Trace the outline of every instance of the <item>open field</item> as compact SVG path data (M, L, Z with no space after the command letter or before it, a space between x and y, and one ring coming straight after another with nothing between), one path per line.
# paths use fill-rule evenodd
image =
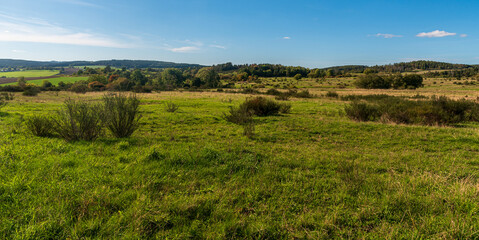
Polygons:
M100 99L103 93L73 94L69 92L51 93L47 92L35 97L26 97L19 95L0 112L0 220L0 238L36 239L43 238L145 238L172 239L197 238L222 239L247 238L261 239L302 238L308 239L347 238L477 238L479 201L478 159L478 132L476 124L464 124L459 127L433 127L353 122L344 115L345 102L329 98L291 99L292 111L288 114L257 118L256 133L252 140L243 136L241 127L225 121L222 116L232 106L236 106L250 95L209 92L166 92L141 95L141 128L130 139L116 139L107 135L93 142L66 142L60 139L32 137L26 130L22 121L33 114L51 115L70 97L92 101ZM383 90L389 94L400 95L431 94L437 90L426 88L418 90ZM473 95L475 90L455 89L455 85L438 91L452 96ZM339 94L371 94L384 92L374 90L336 89ZM179 105L179 110L173 113L165 112L165 103L170 101ZM323 89L310 91L320 94L328 90Z
M24 78L35 77L45 77L52 76L60 73L59 72L58 70L25 70L25 71L5 72L0 72L0 77L11 78L26 77Z
M89 78L87 77L59 77L55 78L41 79L36 80L32 80L26 81L31 84L35 84L39 86L41 86L44 80L47 80L56 86L60 82L68 83L72 83L83 80L87 80ZM14 82L12 83L8 83L3 85L15 85L18 83Z

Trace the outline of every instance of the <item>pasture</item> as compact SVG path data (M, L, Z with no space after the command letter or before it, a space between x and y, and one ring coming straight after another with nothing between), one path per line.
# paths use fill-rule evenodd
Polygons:
M61 71L57 70L22 70L24 71L4 72L0 72L0 77L11 78L26 77L24 78L37 77L45 77L52 76L57 74Z
M46 80L50 82L55 86L57 86L59 82L69 83L73 83L79 81L86 80L89 78L87 77L59 77L57 78L51 78L45 79L31 80L27 81L27 83L34 84L40 86L41 86L44 80ZM4 84L2 85L15 85L17 84L15 81L14 83L10 83Z
M479 202L479 159L476 154L479 150L477 124L471 123L455 127L417 126L352 121L345 116L344 106L349 102L323 96L331 87L309 89L320 97L304 99L290 98L291 113L255 118L256 126L254 137L248 139L240 126L227 122L223 117L231 106L237 106L251 95L214 92L164 92L138 95L141 99L141 127L129 139L116 139L106 133L94 142L66 142L58 138L43 138L31 136L23 122L31 115L53 115L67 98L82 99L91 102L99 101L104 93L73 94L69 92L44 92L35 97L17 96L0 111L0 234L3 239L79 238L240 239L421 238L477 238ZM478 98L475 89L453 84L441 87L428 82L426 88L415 90L361 90L350 88L332 88L341 95L382 93L407 96L440 94L458 98ZM169 101L180 107L175 113L164 110Z

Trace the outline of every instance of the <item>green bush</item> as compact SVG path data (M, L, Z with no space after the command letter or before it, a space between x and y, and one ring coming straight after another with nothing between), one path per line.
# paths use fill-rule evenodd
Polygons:
M282 93L282 92L276 89L272 88L273 89L268 89L266 92L267 95L275 95L273 96L281 95Z
M263 97L254 97L256 98L251 98L246 100L240 107L241 108L245 108L247 112L251 111L254 115L259 116L266 116L278 114L279 111L282 105L270 99Z
M179 108L180 107L176 104L170 101L171 102L166 102L166 108L165 108L167 112L176 112Z
M312 94L307 90L302 90L304 91L301 91L295 94L294 97L301 98L312 98L315 96Z
M59 136L68 141L84 140L89 141L95 140L101 134L102 128L102 105L90 103L83 101L75 101L70 99L65 101L63 109L58 112L58 116L53 119L54 125L54 130Z
M404 99L399 97L388 96L375 99L371 98L369 103L355 101L345 108L347 116L352 119L359 121L375 121L380 120L403 124L438 125L451 125L466 122L479 122L479 103L463 99L461 100L453 100L446 97L434 97L429 100L420 100L416 101Z
M53 136L53 125L52 120L50 117L42 116L34 116L27 119L26 119L25 123L27 128L33 135L41 137L49 137Z
M377 107L371 104L366 103L357 101L355 101L345 108L346 115L351 119L358 121L373 121L377 119L380 115L380 113Z
M333 98L338 98L339 96L337 92L332 91L328 91L326 94L326 97Z
M391 88L391 84L388 80L377 74L367 74L359 77L354 83L358 88L373 89L386 89Z
M32 86L28 85L24 87L24 91L23 91L22 95L27 96L37 96L41 91L38 87L34 86Z
M240 107L230 107L229 112L223 115L226 121L240 125L244 125L249 123L253 121L253 117L254 113L246 108L245 105L240 105Z
M107 94L103 96L103 111L104 123L105 125L115 137L120 138L128 137L132 135L134 131L138 130L139 125L139 121L141 117L139 114L139 107L140 101L136 95L132 94L128 96L121 94Z

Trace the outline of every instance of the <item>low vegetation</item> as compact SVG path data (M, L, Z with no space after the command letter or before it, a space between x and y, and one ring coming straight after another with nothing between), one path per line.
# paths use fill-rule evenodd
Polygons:
M89 78L76 84L52 84L49 79L38 86L43 92L34 97L10 93L0 94L4 103L0 117L0 239L384 239L475 239L479 228L475 209L479 209L477 128L479 124L477 84L454 84L448 79L423 79L425 87L416 89L390 81L390 89L372 90L354 88L352 83L361 76L374 74L390 80L397 69L408 68L405 64L379 67L348 66L325 69L311 69L270 65L226 65L208 67L199 74L199 68L174 70L157 69L83 68L80 76ZM30 83L23 80L19 85L5 87L13 91L23 91ZM166 111L165 107L174 109L181 105L181 111ZM73 85L81 94L71 93ZM142 93L127 94L127 89ZM432 96L439 93L448 97ZM169 92L177 87L181 91ZM465 67L459 71L470 71Z
M440 125L451 125L468 122L479 122L479 103L463 99L459 100L453 100L444 96L438 97L433 97L429 100L410 100L396 97L376 95L375 97L369 98L371 102L360 102L356 100L345 108L346 114L352 119L360 121L377 121L392 122L402 124Z

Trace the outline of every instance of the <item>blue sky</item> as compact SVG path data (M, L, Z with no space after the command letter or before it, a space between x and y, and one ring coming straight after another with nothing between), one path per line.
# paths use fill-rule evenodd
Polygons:
M0 58L39 60L85 60L130 59L156 60L205 64L214 64L227 62L240 63L274 63L312 67L322 67L351 64L375 65L423 59L459 63L479 63L479 33L478 22L479 0L435 1L335 0L246 0L240 1L222 0L23 0L0 0Z

